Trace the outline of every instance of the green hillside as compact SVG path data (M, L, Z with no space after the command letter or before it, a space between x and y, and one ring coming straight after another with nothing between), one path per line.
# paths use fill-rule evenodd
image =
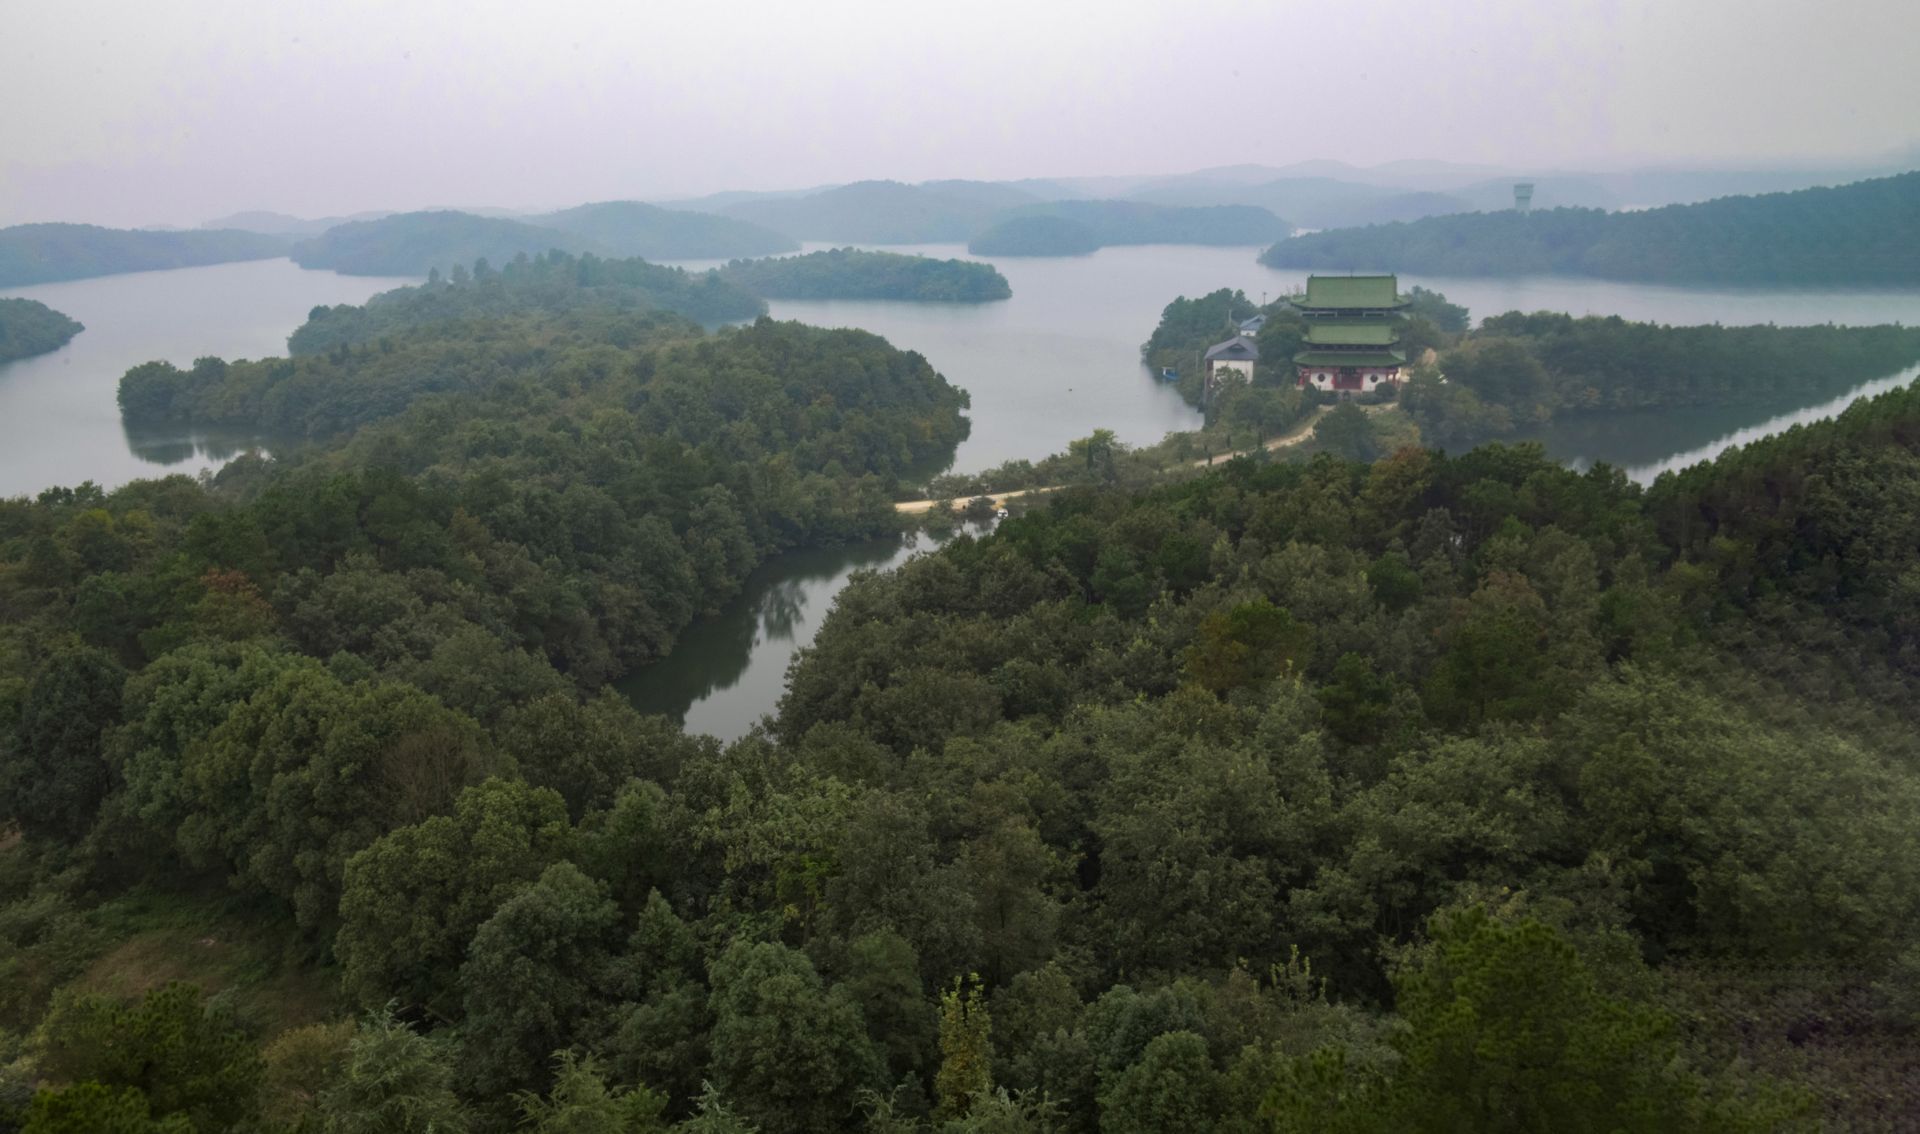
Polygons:
M618 201L584 205L528 218L529 222L584 238L614 255L659 260L725 259L768 255L799 250L793 238L749 222L708 213L666 209L634 201Z
M337 225L317 237L294 244L289 254L301 267L330 269L347 274L368 275L422 276L437 268L444 272L485 258L497 266L523 253L530 256L556 249L567 252L602 251L596 241L574 234L509 219L482 217L454 211L431 211L398 214L378 219Z
M48 352L63 346L85 328L80 323L42 303L24 298L0 298L0 363Z
M0 288L142 271L168 269L279 257L287 253L288 241L282 237L235 230L188 231L184 232L109 229L93 225L50 223L0 227Z
M1274 244L1260 262L1276 267L1472 275L1569 274L1654 282L1797 286L1905 286L1920 282L1920 193L1920 171L1845 185L1616 213L1590 209L1476 213L1302 235Z

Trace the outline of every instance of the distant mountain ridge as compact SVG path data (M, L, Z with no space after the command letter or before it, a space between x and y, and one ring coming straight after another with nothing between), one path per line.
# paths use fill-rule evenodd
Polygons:
M279 257L287 253L286 238L231 230L167 232L114 229L82 224L49 223L14 226L0 230L0 288L151 270L159 270Z
M1485 212L1427 218L1411 222L1324 231L1279 242L1260 257L1274 267L1399 271L1473 275L1570 274L1642 281L1787 285L1920 285L1920 171L1848 184L1617 213L1588 209Z
M799 245L791 236L738 218L693 211L673 210L635 201L612 201L589 204L524 218L524 222L564 232L592 241L616 256L638 256L653 260L726 259L763 256L799 250Z
M375 220L336 225L315 238L294 245L289 254L301 267L329 269L355 275L425 275L434 269L449 270L486 259L498 266L523 253L530 256L553 250L575 253L605 251L596 242L570 233L513 220L485 217L448 210L397 214Z

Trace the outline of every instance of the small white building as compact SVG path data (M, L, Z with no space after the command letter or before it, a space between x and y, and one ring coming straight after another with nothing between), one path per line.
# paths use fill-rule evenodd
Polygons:
M1216 386L1226 371L1237 371L1250 383L1253 379L1255 366L1259 358L1258 347L1252 339L1244 335L1235 335L1232 339L1213 345L1204 354L1205 377L1209 388Z

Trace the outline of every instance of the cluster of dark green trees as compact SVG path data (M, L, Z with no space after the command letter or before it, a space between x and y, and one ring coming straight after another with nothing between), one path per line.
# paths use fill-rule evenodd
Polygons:
M738 571L780 533L873 530L884 481L958 396L878 339L766 322L720 336L577 345L479 391L428 397L284 468L243 460L207 488L182 478L0 504L0 808L18 833L0 852L0 1122L49 1131L1015 1131L1782 1130L1816 1122L1893 1129L1909 1101L1920 1028L1920 745L1912 728L1920 645L1920 390L1903 390L1641 490L1607 467L1576 475L1527 447L1287 465L1249 462L1145 492L1085 489L849 589L793 672L775 727L724 747L643 717L595 687L666 617L655 603ZM278 1029L175 984L131 1000L68 986L98 948L114 894L185 891L226 885L311 981L338 989L333 1022Z
M370 343L417 326L465 321L475 322L536 308L553 314L625 314L649 311L671 312L708 326L752 319L765 312L765 303L712 272L695 273L653 264L638 258L618 260L553 251L534 256L516 255L496 270L484 259L454 267L446 278L435 268L424 285L394 289L372 297L365 305L316 306L287 342L292 356L321 354L339 347Z
M1429 444L1458 447L1560 416L1599 411L1701 406L1730 406L1777 411L1834 397L1867 381L1891 374L1920 360L1920 329L1891 325L1867 327L1669 326L1596 316L1511 312L1491 318L1440 356L1438 371L1415 375L1402 400Z
M1437 274L1493 275L1558 273L1661 282L1796 285L1909 285L1920 281L1920 260L1909 251L1920 241L1920 171L1836 187L1739 197L1629 212L1568 208L1526 213L1511 211L1435 216L1408 222L1317 232L1280 241L1263 254L1260 262L1277 267L1348 269L1358 265Z
M888 299L945 302L982 302L1009 298L1012 293L1008 281L991 264L839 247L798 256L732 261L718 272L723 279L757 296L786 299Z
M85 328L81 323L37 301L23 298L0 298L0 363L48 352L63 346Z
M178 268L285 256L289 243L284 237L234 230L172 231L120 230L85 224L39 223L0 228L0 288L131 272Z

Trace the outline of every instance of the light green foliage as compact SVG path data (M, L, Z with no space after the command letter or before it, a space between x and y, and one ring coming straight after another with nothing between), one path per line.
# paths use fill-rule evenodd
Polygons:
M197 987L175 982L150 993L138 1004L130 1005L97 996L70 997L58 1002L41 1028L41 1071L58 1082L93 1082L111 1088L132 1088L156 1117L184 1116L191 1130L213 1134L255 1114L262 1065L252 1042L221 1013L207 1005ZM116 1114L132 1105L122 1097L112 1100L96 1092L85 1105L104 1107Z
M334 1084L346 1067L349 1047L355 1035L355 1024L351 1019L287 1029L262 1049L261 1117L281 1129L302 1134L320 1129L319 1097L322 1091Z
M324 1134L464 1134L469 1128L469 1113L452 1091L453 1067L451 1056L444 1044L420 1035L394 1019L388 1011L369 1013L350 1042L346 1066L336 1083L320 1094Z
M459 1002L453 973L477 930L511 895L530 884L574 845L564 806L557 793L512 780L490 779L461 793L452 815L435 816L387 834L357 854L347 863L340 906L341 927L334 942L347 986L363 1004L378 1004L395 995L450 1015Z
M596 1060L564 1051L554 1058L553 1084L545 1098L526 1091L517 1097L522 1115L521 1126L533 1134L651 1134L668 1129L663 1116L667 1099L645 1088L609 1087Z
M941 995L939 1039L942 1058L934 1083L940 1117L957 1117L967 1112L973 1099L988 1092L993 1084L992 1067L993 1053L990 1012L983 996L979 976L973 975L968 981L956 978L952 987Z
M180 831L181 844L195 857L228 862L241 882L291 902L303 927L330 925L337 913L346 859L388 830L449 810L460 789L483 778L495 761L475 723L417 690L401 685L344 684L312 664L288 670L258 692L185 754L182 780L190 811Z
M1100 1129L1118 1134L1158 1134L1182 1131L1205 1134L1215 1129L1221 1108L1217 1075L1210 1063L1206 1041L1191 1031L1174 1031L1161 1034L1149 1042L1137 1061L1115 1075L1100 1096Z
M621 915L601 886L564 861L547 868L538 881L508 899L476 932L459 972L466 1016L462 1047L462 1073L492 1091L502 1086L531 1087L542 1081L552 1052L569 1049L604 1024L604 1000L621 934Z
M857 1005L843 989L827 989L804 955L777 944L737 942L713 962L711 975L713 1012L712 1065L716 1085L742 1114L770 1134L839 1127L852 1117L857 1089L871 1084L877 1067Z
M151 1116L148 1100L137 1088L107 1086L94 1082L82 1082L59 1090L43 1089L34 1096L20 1134L193 1134L196 1128L185 1115L176 1114L157 1119Z

